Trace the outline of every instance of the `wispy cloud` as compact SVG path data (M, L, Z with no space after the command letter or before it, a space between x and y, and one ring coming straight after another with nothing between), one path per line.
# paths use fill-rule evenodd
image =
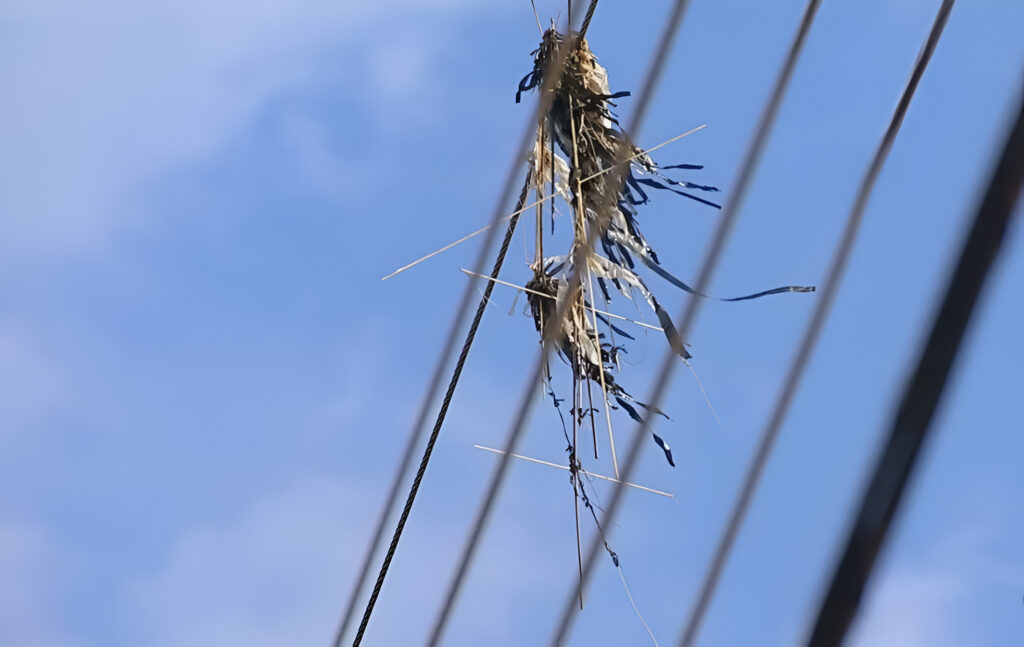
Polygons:
M0 321L0 412L0 438L25 427L44 416L60 398L63 392L63 378L59 364L49 354L29 325L25 322L9 319Z
M303 481L254 504L235 519L225 519L188 529L180 535L163 567L154 575L130 586L135 637L149 645L270 645L323 643L331 631L342 583L347 581L349 556L360 534L360 525L352 522L363 519L366 507L358 487L337 481L316 478Z
M186 645L193 647L221 645L284 645L323 644L333 633L344 596L357 568L377 498L363 483L311 476L257 502L234 519L223 519L190 529L180 535L163 567L151 577L137 580L127 590L131 608L125 610L133 639L149 645ZM406 540L372 626L373 642L381 644L415 644L421 641L448 577L449 555L460 545L464 520L420 517L411 532L417 535ZM528 570L484 567L479 571L491 593L484 599L465 598L463 624L456 629L480 636L494 635L498 627L514 628L514 603L532 599L528 593L550 585L553 569L541 558ZM505 556L527 555L539 548L525 531L494 538L492 549Z
M27 647L70 647L78 643L61 629L61 623L57 621L57 598L70 569L68 560L62 555L50 536L40 527L24 519L5 514L0 517L0 578L8 585L0 586L0 644Z
M360 83L355 99L371 101L382 95L389 101L422 91L433 58L449 37L444 29L418 30L416 16L455 17L471 3L461 0L388 0L370 3L318 1L298 5L280 0L261 1L135 3L116 0L85 4L14 0L0 8L0 25L4 25L0 48L0 75L5 81L5 99L0 105L0 193L0 251L5 257L68 252L102 244L112 232L125 225L144 226L145 215L127 209L150 182L168 172L209 157L251 126L256 115L273 99L308 84Z
M968 574L923 568L919 570L901 570L886 577L872 598L865 616L854 633L851 645L898 645L906 647L940 647L964 644L956 629L959 623L956 612L973 585L972 579Z
M901 558L898 567L880 569L862 607L860 616L851 635L851 645L898 645L906 647L941 647L976 643L982 638L967 628L975 626L971 616L972 608L979 600L979 592L1001 585L1009 569L1004 565L994 565L989 555L995 521L984 523L974 514L967 514L959 532L939 538L916 559Z

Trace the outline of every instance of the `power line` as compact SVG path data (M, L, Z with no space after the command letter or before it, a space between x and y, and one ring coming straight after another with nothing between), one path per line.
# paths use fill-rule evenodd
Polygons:
M974 217L972 225L912 376L906 386L888 435L887 443L878 460L818 615L808 645L827 647L841 644L857 611L863 591L893 520L926 439L933 415L943 396L944 388L957 356L961 343L990 270L997 258L1024 181L1024 95L1022 91L1016 122L1009 134L997 167Z
M400 493L404 475L411 464L415 448L423 434L429 410L439 392L443 372L454 349L459 329L468 312L473 297L476 281L468 281L461 297L416 419L408 438L402 456L375 527L373 536L362 560L359 574L351 589L345 611L334 638L334 647L340 647L350 624L354 616L360 593L367 579L371 563L382 538L386 525ZM491 225L487 230L474 266L474 271L479 274L484 268L489 250L496 235L495 224L502 218L505 205L511 196L521 161L525 156L531 142L538 119L545 114L553 98L553 92L542 92L537 107L521 138L517 152L508 170L500 196L491 218ZM554 56L549 63L548 76L554 78L559 77L566 61L564 54ZM571 26L573 17L570 13L566 23Z
M410 513L441 429L468 355L494 287L494 281L489 281L486 286L457 362L433 429L426 446L390 544L356 634L354 645L360 644ZM518 213L510 221L491 274L492 280L498 276L519 219ZM532 174L528 171L518 200L516 211L522 209L529 191Z
M598 4L598 0L591 0L587 11L582 22L580 30L580 36L584 38L588 30Z
M830 312L858 232L870 195L902 123L912 98L942 32L953 4L953 0L944 0L901 96L895 111L863 179L839 242L834 253L823 290L794 357L769 419L763 431L741 487L734 502L728 519L698 593L683 628L679 643L685 646L691 645L695 639L714 593L728 557L750 506L774 444L799 385L801 378Z
M540 383L548 355L558 333L559 323L564 316L575 290L580 287L582 272L579 268L585 268L596 240L600 238L608 224L606 217L600 217L586 244L578 247L574 255L574 266L578 269L570 276L566 294L570 296L559 305L553 318L547 320L542 336L542 349L530 373L523 396L507 437L500 460L495 468L481 504L474 519L442 605L434 624L428 644L435 645L440 641L455 604L504 479L510 461L536 398L536 385ZM676 35L688 2L684 0L676 0L646 75L628 131L635 134L643 120L652 94L660 78L669 51ZM621 169L613 175L612 187L621 187L624 181ZM556 51L568 50L567 46Z
M741 163L735 190L726 204L702 265L695 288L698 293L706 292L715 268L743 203L769 136L771 129L817 9L821 0L811 0L804 11L803 18L757 124L750 144ZM574 616L572 605L579 593L588 583L601 548L600 537L595 537L588 551L584 567L584 576L568 597L552 640L551 645L561 645L567 640ZM659 407L671 375L677 363L675 355L666 351L651 397L647 400L655 411ZM628 480L636 465L641 447L655 416L647 416L634 436L620 479ZM684 339L690 330L703 300L695 297L688 301L677 329L679 340ZM613 488L612 498L606 510L605 527L612 528L625 491L617 484Z

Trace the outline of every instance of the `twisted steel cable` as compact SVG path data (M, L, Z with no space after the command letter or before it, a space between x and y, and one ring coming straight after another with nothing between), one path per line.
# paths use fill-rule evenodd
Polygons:
M351 589L344 613L335 634L333 647L340 647L354 617L360 594L368 577L371 564L401 490L405 474L411 465L415 449L424 432L428 413L439 392L442 376L454 349L459 331L471 304L476 281L469 281L464 289L444 342L414 424L408 438L372 536L362 560L359 573ZM504 214L503 210L511 195L519 169L519 163L525 157L533 138L535 126L549 108L553 93L542 91L540 100L521 137L516 155L508 170L500 196L497 202L474 265L474 273L481 274L497 230L494 226ZM564 68L566 58L564 54L553 58L550 62L547 76L556 79ZM571 13L567 18L567 24L571 25L574 17Z
M590 4L586 13L580 29L580 36L585 37L597 7L598 0L591 0Z
M353 645L360 645L372 612L403 532L448 410L478 328L488 304L495 282L488 280L454 369L452 376L433 429L430 435L391 541L356 634ZM498 276L521 213L516 213L509 223L490 276L493 280ZM516 207L517 212L523 210L530 187L531 171L528 171Z

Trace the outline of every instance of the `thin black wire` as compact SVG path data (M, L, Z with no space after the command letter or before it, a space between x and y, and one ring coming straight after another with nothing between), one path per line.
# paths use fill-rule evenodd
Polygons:
M400 493L405 474L411 464L415 448L423 434L428 413L439 391L443 372L454 349L458 333L472 301L476 280L470 280L464 290L433 372L424 398L409 436L398 468L393 479L384 505L378 518L373 535L362 560L359 574L351 590L345 611L334 638L333 647L340 647L350 624L354 616L361 590L365 584L374 555L383 535L386 525ZM474 272L478 274L482 272L490 248L496 235L495 225L503 215L503 210L511 195L519 169L519 162L525 158L538 119L545 114L553 98L553 93L542 91L550 86L542 85L541 98L521 138L517 153L510 165L500 196L491 218L491 225L486 232L474 265ZM556 55L550 62L546 77L556 78L560 76L566 60L565 56ZM572 15L567 17L567 24L572 25Z
M558 334L559 325L572 299L567 298L559 304L554 317L547 321L542 336L542 348L532 369L505 444L471 528L442 605L434 624L428 644L435 645L440 641L455 604L504 479L513 453L531 412L536 396L536 387L542 380L548 356ZM631 122L629 132L636 134L643 120L652 95L661 76L667 55L680 25L688 0L676 0L645 78ZM596 240L602 236L608 224L608 218L599 218L585 245L578 246L574 256L574 268L586 268ZM566 294L571 295L579 288L583 272L578 269L570 277ZM624 172L618 167L612 174L612 188L624 184Z
M757 124L750 144L742 161L733 193L725 205L720 220L707 251L696 284L698 293L706 292L715 268L749 189L756 168L768 140L771 129L819 4L821 0L811 0L804 11L803 18ZM655 416L647 416L635 434L620 476L620 482L613 485L612 497L605 514L605 527L611 529L623 498L624 490L620 483L629 481L638 459L641 447ZM573 602L588 584L597 560L601 546L596 537L588 551L584 567L584 576L568 597L551 645L562 645L568 637L574 617ZM654 411L659 407L677 360L673 353L666 351L652 394L647 401ZM677 327L679 341L686 338L702 304L703 299L692 298L687 303Z
M902 123L912 98L939 39L953 4L953 0L945 0L938 13L882 139L861 184L841 237L834 253L823 290L794 357L769 419L763 431L703 581L697 597L684 624L679 643L684 646L693 644L756 491L770 454L800 383L801 378L822 331L841 283L871 193Z
M455 366L452 376L433 429L430 435L393 536L356 634L353 645L358 646L361 642L377 599L393 558L430 459L464 366L466 360L495 284L494 281L488 281ZM497 278L520 216L528 195L532 173L528 171L515 208L516 213L510 221L491 273L491 279Z
M888 532L927 436L931 420L943 396L944 389L975 307L991 268L998 256L1024 182L1024 96L1023 92L1017 118L1008 136L1000 160L978 209L925 344L904 392L890 429L886 446L877 461L869 487L866 491L818 615L808 645L826 647L841 644L857 611L863 591Z

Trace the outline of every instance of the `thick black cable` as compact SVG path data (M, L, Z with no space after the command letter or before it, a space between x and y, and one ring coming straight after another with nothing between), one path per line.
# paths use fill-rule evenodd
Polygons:
M474 294L475 281L469 281L464 289L444 342L414 424L407 439L405 448L375 527L373 536L362 560L359 574L351 589L345 612L335 634L333 647L340 647L355 613L360 594L365 584L374 555L382 538L393 508L400 494L405 474L411 464L417 444L425 431L427 417L440 388L443 373L454 350L461 325L467 314ZM567 59L563 52L552 58L545 73L548 78L548 85L542 85L541 97L533 116L524 131L515 157L507 173L500 196L491 218L491 225L486 232L474 265L474 272L478 274L482 272L497 230L494 226L503 215L503 209L511 196L520 166L530 147L538 120L546 113L553 99L553 92L549 92L553 79L559 79ZM572 14L567 19L567 24L572 25Z
M706 292L727 240L744 202L790 80L821 0L810 0L804 12L803 17L756 126L750 143L741 163L734 191L724 206L719 223L706 252L696 284L696 292ZM620 470L620 483L614 484L611 499L605 513L605 527L611 531L625 492L621 482L628 482L638 461L641 448L656 416L647 416L635 434L625 462ZM584 567L584 576L566 599L559 624L551 642L552 645L562 645L568 638L574 617L573 602L588 584L600 552L601 546L595 537L588 550ZM646 400L653 411L658 409L678 360L674 353L666 351L652 394ZM679 340L685 339L691 329L704 300L694 296L688 301L676 328Z
M410 513L459 380L466 360L495 284L494 280L487 282L456 364L433 429L430 435L391 541L354 640L354 647L360 644ZM490 276L495 280L498 276L521 213L515 213L510 220ZM532 173L528 171L514 211L518 212L523 209L528 195Z
M817 647L839 646L856 614L865 587L928 435L931 420L942 399L945 387L979 297L991 269L998 256L1024 182L1024 95L1023 91L1016 122L1010 131L999 162L975 215L958 260L912 375L907 383L890 429L885 448L879 456L827 593L823 600L808 644Z
M567 287L567 298L559 304L554 317L548 320L542 335L542 348L530 373L521 401L505 442L503 451L493 472L483 499L475 517L459 560L456 566L443 603L434 624L428 644L437 645L442 637L494 505L508 469L509 464L536 399L536 386L541 383L550 351L556 342L561 321L576 290L580 288L583 273L577 269L570 277ZM646 75L631 122L629 132L636 133L643 120L652 95L657 85L689 0L676 0ZM574 254L574 268L586 268L589 256L593 252L595 241L602 237L608 225L608 217L599 217L585 244L577 247ZM621 187L624 183L624 170L618 166L612 173L611 187ZM556 50L560 52L570 50L568 46Z
M598 0L591 0L580 29L580 36L585 37L597 7Z
M832 259L824 286L777 398L770 417L762 433L737 495L694 603L684 624L679 643L685 646L693 644L758 486L767 462L807 365L822 331L841 283L871 193L902 123L912 98L944 28L954 0L945 0L937 15L888 126L863 179Z

